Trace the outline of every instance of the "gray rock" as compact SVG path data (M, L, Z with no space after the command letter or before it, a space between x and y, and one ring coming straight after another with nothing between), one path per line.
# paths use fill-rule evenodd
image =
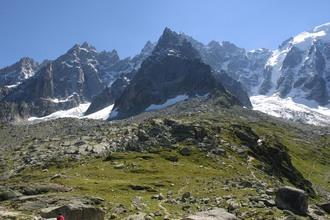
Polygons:
M47 185L42 185L30 186L26 186L22 187L21 192L25 195L35 195L47 193L52 192L67 192L71 190L70 188L65 187L61 185L55 184L51 184Z
M224 209L220 208L216 208L208 211L196 213L195 215L191 215L186 218L183 218L183 220L238 220L238 218L234 215L230 213L229 213Z
M67 205L54 207L46 208L41 210L41 216L44 218L56 218L56 216L60 213L62 213L66 219L73 220L80 220L84 219L93 220L104 220L105 214L105 212L99 208L97 208L92 206L76 203L72 203L74 204L69 204Z
M4 201L14 199L20 197L22 194L16 191L12 190L3 190L1 191L0 192L0 201Z
M126 218L126 220L145 220L146 214L144 213L136 213L138 214L131 215Z
M280 188L276 193L276 197L275 201L278 208L288 210L293 212L298 215L306 215L308 210L308 196L305 191L295 188L287 186Z
M191 149L187 147L183 147L180 151L180 154L184 156L190 156L191 154Z
M121 163L122 164L117 164L113 167L116 169L124 169L125 167L125 165Z
M212 150L211 149L211 153L215 154L216 155L225 155L226 153L225 149L221 148L217 147L219 148L216 148Z
M154 195L150 198L158 200L163 200L165 198L163 194L161 192L160 194Z
M326 202L328 203L324 203L317 205L320 207L326 212L330 214L330 202Z
M186 201L191 197L191 193L190 192L187 192L183 193L183 194L181 198L181 201Z

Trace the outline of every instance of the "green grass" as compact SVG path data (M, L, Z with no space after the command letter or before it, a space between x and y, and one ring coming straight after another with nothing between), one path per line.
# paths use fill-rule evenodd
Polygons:
M274 178L255 168L262 164L256 160L248 163L246 158L241 158L227 145L222 146L226 151L226 156L210 156L200 150L190 141L173 144L170 149L157 146L152 147L148 146L149 152L120 152L112 153L108 160L91 158L84 158L77 162L64 161L60 166L52 166L48 168L48 172L43 172L41 168L28 168L18 175L0 184L16 186L23 183L29 185L52 182L64 185L73 189L69 192L56 194L64 197L73 195L82 196L96 196L105 199L105 208L108 213L119 204L123 204L130 211L120 217L121 219L130 214L134 214L136 210L132 205L132 200L136 197L141 197L145 206L142 211L148 213L159 211L165 212L161 207L165 207L166 211L171 214L171 218L188 214L188 210L183 210L184 204L170 204L151 199L152 195L160 193L166 196L168 192L173 192L173 199L180 198L184 192L190 192L196 198L210 198L213 202L216 198L230 195L236 196L237 200L244 201L251 196L257 195L256 189L248 188L242 189L234 187L225 188L225 181L242 178L267 183L270 189L280 183ZM318 192L324 190L330 192L330 174L329 170L330 164L330 136L321 137L314 135L310 137L302 132L287 125L283 126L273 122L251 121L232 112L220 112L216 118L214 113L201 113L198 117L186 116L180 116L177 121L203 127L207 132L228 143L239 146L241 142L234 133L232 129L234 124L240 124L248 126L260 137L272 137L286 146L291 157L293 165L302 173L305 178L311 181ZM272 215L266 213L271 209L253 208L256 214L248 219L255 219L257 215L265 219L271 219L270 216L279 218L283 216L283 212L277 209L272 210ZM192 155L183 157L179 152L184 145L192 148ZM152 192L144 190L138 191L131 189L132 185L148 186ZM191 205L190 212L195 212L205 207L199 203ZM49 179L59 172L63 177L52 180ZM243 207L238 211L242 212L246 211L251 212L251 207ZM219 206L224 208L228 207L224 201ZM117 164L124 164L123 169L118 169ZM110 138L116 138L115 134L106 133L102 135L114 135ZM290 184L285 180L282 184ZM9 166L14 166L11 160Z
M243 177L247 177L251 178L251 172L241 160L233 155L229 155L225 157L210 158L204 153L193 147L192 156L182 156L175 150L170 150L164 149L157 153L139 153L135 152L123 153L114 153L111 161L105 161L101 159L90 159L71 164L62 168L50 167L48 172L44 172L39 169L27 169L19 176L10 180L11 184L17 184L23 182L27 184L46 183L54 175L60 173L65 177L52 180L52 182L61 184L74 189L70 192L66 193L62 193L62 195L94 196L102 198L106 200L106 207L110 213L112 208L119 204L124 204L133 214L136 210L131 205L132 201L135 197L139 196L146 205L144 212L148 213L160 210L159 201L151 199L152 195L160 193L166 196L169 191L173 192L173 198L180 198L184 192L190 192L195 198L209 198L214 199L219 196L232 195L242 199L257 193L252 189L223 189L225 180L233 179ZM164 203L162 205L173 215L179 216L184 214L183 205ZM141 191L136 191L130 188L131 185L149 186L155 192ZM178 158L178 162L172 162L167 159L168 155L174 155ZM120 169L116 169L115 164L124 164L126 168ZM259 175L262 180L267 181L267 176L263 175ZM191 210L197 211L197 205L193 204Z

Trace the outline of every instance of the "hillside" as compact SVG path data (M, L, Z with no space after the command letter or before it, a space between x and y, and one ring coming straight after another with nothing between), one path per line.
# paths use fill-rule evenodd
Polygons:
M1 185L3 190L15 192L14 200L0 202L10 214L24 216L20 219L31 219L33 215L45 214L48 208L70 203L74 204L82 203L100 207L109 219L123 219L129 216L133 219L138 219L136 213L144 213L151 219L179 219L197 212L216 207L224 208L242 219L268 219L279 218L294 214L275 208L274 193L280 186L289 185L304 189L310 196L309 215L327 219L327 215L315 205L328 200L330 195L329 178L330 136L328 128L316 127L287 122L263 114L239 107L224 107L221 98L205 100L198 98L183 102L160 111L144 113L131 119L109 123L100 121L71 119L62 119L30 125L2 125L0 130L1 146Z

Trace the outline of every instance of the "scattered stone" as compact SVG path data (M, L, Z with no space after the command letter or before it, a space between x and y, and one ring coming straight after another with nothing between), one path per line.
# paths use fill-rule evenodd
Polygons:
M163 200L165 198L161 192L160 194L154 195L150 198L158 200Z
M22 194L16 191L8 189L9 190L0 190L0 201L4 201L14 199L19 197L23 195Z
M215 208L215 209L203 212L196 213L195 215L191 215L185 218L182 219L184 220L238 220L238 218L234 215L230 213L228 213L225 209L219 208Z
M239 208L240 208L240 204L237 202L233 200L229 200L227 201L228 205L228 211L231 212Z
M118 164L114 165L114 168L117 169L124 169L125 167L125 165L121 163L122 164Z
M326 212L330 214L330 202L326 202L328 203L324 203L317 205L320 207Z
M273 207L277 205L276 204L274 200L270 199L271 200L262 200L265 205L269 207Z
M157 211L152 214L155 214L153 215L157 217L162 216L162 215L161 211Z
M239 181L239 186L243 187L244 188L252 188L253 184L251 182L244 180L240 182Z
M191 154L191 149L187 147L183 147L180 151L180 154L184 156L190 156Z
M131 185L129 186L132 190L141 191L145 191L143 190L150 192L157 192L157 190L149 186L137 185Z
M110 215L110 219L116 219L118 217L117 214L113 213Z
M270 188L272 189L268 189L264 192L268 195L275 195L275 193L276 193L274 189Z
M127 211L126 207L122 204L120 204L117 206L112 210L114 214L118 214L119 215L127 212Z
M289 210L298 215L306 215L308 210L308 197L305 191L295 188L287 186L280 188L276 193L276 206L281 209Z
M64 177L60 174L56 174L50 178L50 180L59 179L57 178L61 178Z
M219 155L219 156L227 154L226 153L226 151L222 148L218 147L216 148L212 150L211 149L211 153L216 154L214 155Z
M324 216L326 214L325 211L321 210L323 209L321 208L320 207L315 205L311 205L310 207L309 205L308 211L310 216L315 216L313 217L318 216ZM316 217L315 219L317 219Z
M181 201L185 202L186 201L191 197L191 193L190 192L187 192L183 193L183 194L181 198Z
M126 220L145 220L146 213L136 213L138 214L131 215L126 218Z

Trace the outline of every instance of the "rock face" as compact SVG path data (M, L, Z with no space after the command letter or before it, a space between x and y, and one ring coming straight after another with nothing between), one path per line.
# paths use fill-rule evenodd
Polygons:
M154 49L155 45L149 41L148 41L144 47L139 54L132 58L131 60L127 59L128 64L129 68L124 71L120 71L121 75L110 85L103 90L100 94L93 98L92 102L88 109L85 113L86 116L93 113L115 103L116 100L120 98L120 97L136 73L136 71L140 68L143 61L149 57Z
M274 139L269 138L269 140L263 142L260 138L252 129L242 125L233 125L233 130L236 136L240 139L242 144L246 146L251 150L250 154L261 161L264 161L269 166L264 168L270 175L274 175L280 178L285 177L295 186L305 190L309 194L313 196L315 195L311 182L305 179L303 175L294 167L291 161L290 155L288 154L287 149L283 144Z
M220 42L212 41L207 46L195 40L188 36L184 37L199 51L204 62L208 64L214 69L218 71L225 70L229 76L241 82L250 95L268 95L279 94L282 98L286 97L299 98L316 101L319 105L325 105L329 104L330 90L330 49L330 23L316 27L312 30L303 32L283 42L276 51L272 51L265 49L259 49L248 52L229 42Z
M3 86L10 87L14 87L21 83L25 80L31 77L35 74L39 67L38 63L32 59L27 57L24 57L16 63L10 66L0 69L0 87L5 87Z
M110 52L103 51L98 53L95 48L87 43L80 45L76 45L54 61L48 61L40 65L28 58L24 58L17 63L9 67L0 70L0 100L1 108L0 113L2 121L14 120L31 116L36 116L41 117L53 113L54 111L63 110L75 107L80 103L92 101L99 93L108 91L103 89L113 82L123 74L129 73L140 66L142 61L152 52L153 45L149 42L140 54L131 59L129 58L121 60L115 50ZM122 88L116 83L111 93L120 94Z
M221 82L225 89L237 97L242 104L243 105L248 108L252 108L252 105L248 96L248 94L245 89L243 85L243 84L236 80L235 80L229 76L226 72L222 71L215 73L215 77Z
M285 97L302 98L316 101L319 105L327 105L329 102L330 83L329 79L330 52L329 48L330 44L329 36L330 32L330 24L329 23L317 27L310 31L304 32L282 43L282 45L274 52L267 62L266 65L264 74L265 78L261 84L259 91L260 94L266 94L278 92L281 97Z
M98 111L110 105L114 104L116 100L120 97L130 82L129 78L125 75L126 76L122 76L115 81L111 86L106 88L98 95L94 98L91 104L85 113L85 115L88 115Z
M11 190L1 190L0 188L0 201L4 201L14 199L20 196L22 195L18 192Z
M79 204L68 204L70 205L66 205L59 207L54 207L48 208L41 210L41 216L44 218L56 218L60 212L65 218L65 219L74 220L104 220L105 218L105 213L101 209L91 206Z
M325 212L330 213L330 202L325 203L319 204L319 208L320 206Z
M278 208L288 210L294 212L295 214L302 215L306 215L308 210L308 197L306 193L302 190L291 187L286 186L279 189L276 193L276 205Z
M243 86L245 91L252 94L254 87L258 86L263 79L263 74L264 66L271 54L271 51L267 49L259 49L248 52L232 43L227 41L221 42L211 41L209 44L205 45L186 35L184 35L187 40L198 50L201 55L203 62L210 65L213 69L220 73L224 70L230 77L240 82Z
M129 117L145 111L153 110L165 107L170 103L173 104L186 98L197 96L203 96L211 93L216 90L221 94L230 95L224 88L219 80L215 77L211 67L202 62L199 54L185 38L167 28L159 40L151 56L145 60L119 99L115 103L114 110L109 119L117 119Z
M238 218L234 215L221 208L217 208L208 211L196 213L195 215L187 216L189 217L182 219L185 220L238 220Z
M128 76L131 72L140 67L141 63L150 55L155 45L148 42L141 52L141 53L132 58L120 59L116 51L114 50L110 52L105 51L99 52L92 46L85 42L81 45L77 44L60 57L53 61L47 61L40 65L29 58L23 58L18 63L0 70L0 103L1 107L0 112L1 120L6 121L24 119L30 116L34 116L41 117L52 113L59 110L64 110L75 107L83 102L90 102L95 99L96 103L91 106L89 112L102 107L97 104L110 102L120 94L125 86L120 80L116 83L112 83L119 78L123 79L123 75ZM102 94L103 98L95 98L98 94ZM110 84L114 85L112 89L107 88ZM109 99L111 101L104 102L102 101ZM106 95L110 92L110 97Z

